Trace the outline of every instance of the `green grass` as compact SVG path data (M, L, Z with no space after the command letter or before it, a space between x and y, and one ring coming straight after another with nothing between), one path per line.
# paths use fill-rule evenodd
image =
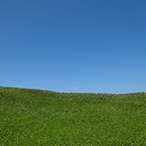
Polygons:
M80 93L59 93L50 91L31 89L16 88L4 87L0 87L0 146L60 146L60 145L67 146L77 146L75 145L84 146L118 146L116 145L123 146L146 146L146 93L117 94L102 94Z

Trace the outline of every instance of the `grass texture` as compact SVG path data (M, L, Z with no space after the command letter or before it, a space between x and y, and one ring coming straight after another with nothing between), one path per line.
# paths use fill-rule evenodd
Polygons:
M146 93L115 94L102 94L80 93L59 93L50 91L33 89L16 88L4 87L0 87L0 146L118 146L146 146Z

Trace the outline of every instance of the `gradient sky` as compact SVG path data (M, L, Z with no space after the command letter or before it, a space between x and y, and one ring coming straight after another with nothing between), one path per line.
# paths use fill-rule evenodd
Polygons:
M146 92L146 0L60 0L0 0L0 86L20 87L27 88L33 88L49 90L60 92L81 92L104 93L119 93L142 92Z

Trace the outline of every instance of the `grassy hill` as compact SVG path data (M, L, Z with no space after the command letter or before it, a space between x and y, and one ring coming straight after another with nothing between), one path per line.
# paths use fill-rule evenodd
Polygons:
M49 91L32 89L16 88L4 87L0 87L0 145L3 146L7 145L8 146L44 146L55 146L59 145L68 146L73 146L77 145L82 146L110 146L108 145L114 146L118 145L125 146L133 145L138 146L146 146L146 93L117 94L102 94L80 93L60 93Z

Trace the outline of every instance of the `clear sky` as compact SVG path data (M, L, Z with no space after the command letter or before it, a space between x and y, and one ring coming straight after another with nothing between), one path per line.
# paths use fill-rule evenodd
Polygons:
M0 0L0 86L20 87L27 88L33 88L49 90L60 92L80 92L103 93L119 93L142 92L146 92L146 0Z

